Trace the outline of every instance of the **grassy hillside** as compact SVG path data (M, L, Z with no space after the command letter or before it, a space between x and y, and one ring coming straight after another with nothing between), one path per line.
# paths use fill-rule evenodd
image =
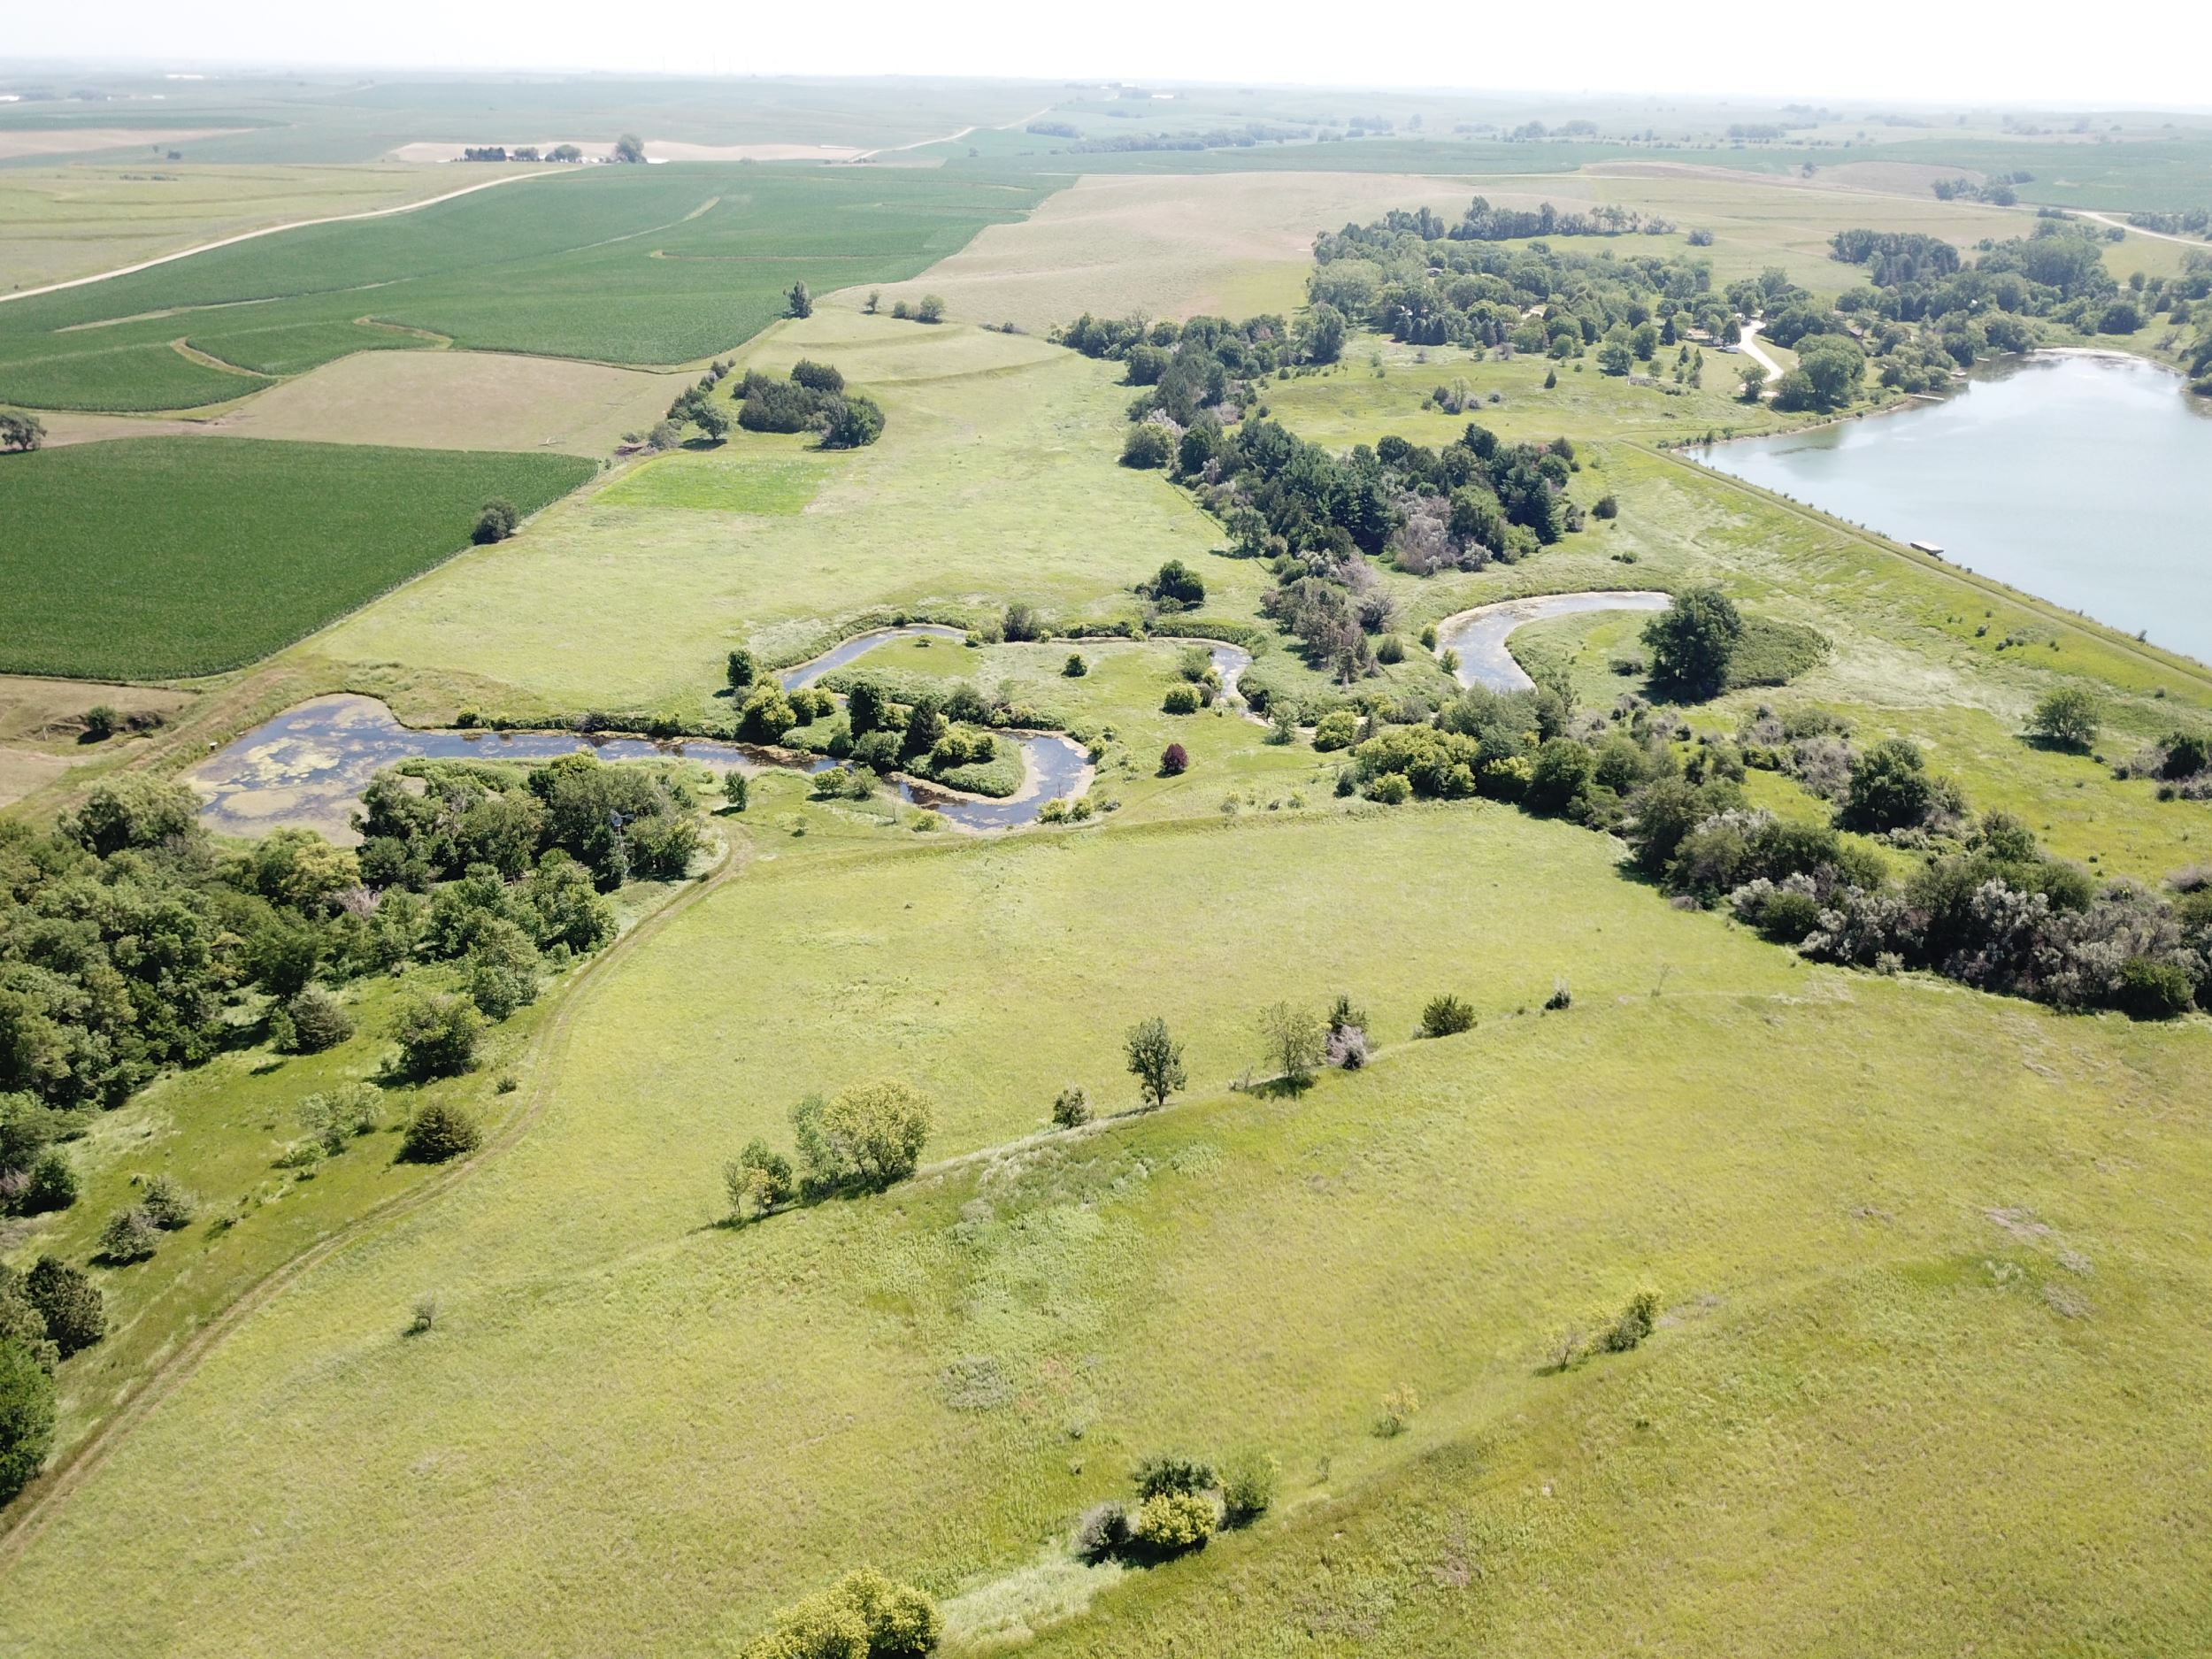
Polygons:
M2200 1620L2202 1471L2172 1448L2202 1442L2203 1266L2177 1217L2202 1179L2204 1033L2061 1018L1936 987L1834 975L1618 881L1597 839L1482 806L852 856L832 842L763 840L751 871L681 917L579 1008L532 1134L449 1198L335 1257L219 1349L28 1547L0 1632L17 1651L232 1651L265 1640L472 1650L526 1623L541 1651L698 1653L861 1559L955 1594L956 1622L1040 1624L1097 1596L1069 1652L1346 1650L1385 1639L1440 1653L1585 1647L1632 1618L1660 1650L1698 1652L1718 1628L1792 1652L1865 1642L2036 1653L2055 1630L2169 1641ZM941 1153L1026 1134L1067 1081L1121 1107L1120 1027L1166 1010L1191 1047L1192 1103L1076 1141L964 1164L894 1194L719 1231L718 1162L805 1091L892 1071L937 1095ZM1045 1566L1071 1517L1150 1449L1250 1445L1284 1462L1284 1514L1184 1563L1123 1581ZM1294 1101L1221 1092L1257 1056L1256 1004L1345 988L1367 1003L1385 1056ZM1608 1315L1640 1283L1661 1288L1671 1317L1643 1351L1539 1375L1560 1329ZM1448 987L1471 995L1484 1020L1465 1038L1406 1042L1420 999ZM2137 1566L2124 1599L2078 1568L2076 1541L2093 1532ZM1407 1387L1425 1402L1404 1436L1377 1437L1379 1402ZM413 1300L434 1287L444 1309L430 1337L401 1336ZM1527 1011L1564 972L1576 994L1564 1013Z
M906 278L964 244L983 224L1020 215L1040 198L1033 186L927 174L677 164L643 168L595 167L527 180L386 219L305 228L0 308L0 399L34 406L110 410L182 408L228 401L259 384L239 375L288 375L356 350L422 348L411 328L480 348L645 365L687 362L738 345L781 312L789 285L802 279L818 291Z
M12 458L0 470L0 514L11 527L0 567L0 671L126 679L170 678L209 673L263 657L464 547L482 503L501 495L528 514L592 475L593 464L570 456L465 453L220 439L150 438L58 449Z

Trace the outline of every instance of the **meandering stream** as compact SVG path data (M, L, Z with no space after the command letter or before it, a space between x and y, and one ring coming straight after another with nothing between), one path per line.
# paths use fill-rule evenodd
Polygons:
M703 738L657 742L636 738L589 738L572 733L419 729L402 725L383 703L370 697L343 693L304 702L236 739L185 775L203 796L202 820L221 833L251 836L289 826L311 828L344 841L355 840L349 819L375 772L415 757L533 762L587 750L606 760L681 757L753 774L772 767L820 772L836 762ZM961 795L902 778L895 780L901 801L931 809L962 828L979 831L1010 829L1034 822L1049 800L1074 798L1088 787L1091 769L1087 751L1066 737L1039 733L1010 735L1025 757L1022 789L1003 800Z
M1456 674L1460 685L1507 692L1529 688L1534 683L1507 649L1508 636L1525 625L1558 616L1617 610L1647 611L1664 610L1671 602L1671 595L1651 591L1589 592L1525 597L1493 603L1448 618L1437 626L1437 651L1453 650L1459 656Z

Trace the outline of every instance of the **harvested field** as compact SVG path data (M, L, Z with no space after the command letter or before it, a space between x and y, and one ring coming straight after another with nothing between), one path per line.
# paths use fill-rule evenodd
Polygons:
M1240 175L1088 176L1048 199L1024 221L987 227L972 243L928 271L917 285L942 296L957 316L1014 322L1038 332L1084 312L1118 315L1135 309L1160 317L1288 311L1302 303L1315 234L1396 209L1428 206L1456 219L1479 183L1397 173L1284 173ZM1484 190L1494 201L1536 204L1523 180L1506 190ZM1571 181L1546 192L1550 200L1583 199L1586 190Z
M690 378L552 358L465 351L385 352L349 357L278 386L207 425L206 430L237 436L450 449L549 450L594 457L609 455L624 432L650 426Z

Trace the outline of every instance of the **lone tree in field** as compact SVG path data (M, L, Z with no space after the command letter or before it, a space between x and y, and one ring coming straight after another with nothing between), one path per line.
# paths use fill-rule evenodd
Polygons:
M618 164L643 165L647 160L643 141L634 134L624 134L618 138L613 149L613 158Z
M2036 705L2029 723L2030 733L2052 743L2075 750L2086 750L2093 744L2101 726L2101 709L2094 696L2079 687L2065 687L2051 692Z
M1694 697L1710 697L1724 687L1733 656L1743 633L1743 621L1735 605L1716 588L1700 586L1677 595L1668 611L1650 619L1641 635L1652 653L1655 679Z
M1163 1107L1174 1091L1187 1086L1182 1045L1171 1038L1164 1018L1156 1016L1130 1028L1125 1036L1126 1069L1138 1079L1143 1097L1153 1109Z
M811 1095L794 1109L792 1118L800 1156L807 1170L806 1187L815 1195L854 1188L879 1192L913 1173L933 1123L933 1106L929 1098L902 1080L883 1079L843 1090L826 1102Z
M1267 1059L1275 1068L1282 1086L1295 1093L1308 1087L1326 1054L1326 1033L1320 1019L1311 1012L1280 1001L1262 1010L1258 1022Z
M472 532L472 541L480 545L503 541L511 536L519 523L519 513L513 504L503 498L494 498L485 503Z
M35 416L0 411L0 451L27 452L39 449L44 442L45 430L40 419Z
M787 316L795 319L810 318L813 308L810 290L804 280L795 281L787 295Z

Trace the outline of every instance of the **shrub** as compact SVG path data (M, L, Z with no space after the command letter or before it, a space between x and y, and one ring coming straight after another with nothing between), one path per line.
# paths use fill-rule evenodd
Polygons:
M1272 1506L1279 1486L1280 1462L1271 1453L1246 1453L1233 1459L1224 1470L1221 1483L1225 1523L1232 1526L1246 1525L1257 1518Z
M1082 678L1087 674L1088 669L1087 661L1079 652L1071 652L1064 664L1063 674L1069 678Z
M1794 945L1801 942L1818 927L1821 910L1818 901L1809 893L1788 889L1778 889L1759 906L1755 924L1762 933L1775 942Z
M726 678L728 687L734 691L750 687L759 677L759 665L754 654L749 649L736 648L726 652Z
M1051 1120L1056 1126L1075 1127L1089 1123L1094 1114L1086 1089L1079 1085L1071 1085L1061 1089L1051 1108Z
M400 1046L400 1068L403 1074L418 1079L463 1074L474 1066L485 1018L470 1000L449 995L418 992L403 1000L396 1013L392 1033Z
M1190 764L1188 754L1181 743L1171 743L1164 750L1160 758L1158 772L1160 775L1169 777L1178 776L1187 772Z
M1160 1555L1178 1554L1202 1547L1215 1532L1218 1521L1213 1504L1205 1497L1191 1493L1164 1493L1143 1502L1132 1531L1134 1543L1147 1550Z
M114 1214L99 1236L101 1256L112 1263L127 1263L151 1257L159 1244L159 1228L142 1206L134 1206Z
M1171 559L1163 565L1149 585L1150 595L1157 600L1193 608L1203 603L1206 590L1202 579L1179 559Z
M441 1164L475 1150L481 1143L481 1132L472 1117L457 1104L434 1101L422 1105L410 1122L403 1141L400 1156L403 1161L425 1164Z
M1389 1391L1382 1399L1374 1427L1377 1435L1383 1438L1394 1438L1403 1433L1420 1409L1421 1402L1417 1392L1408 1386L1401 1386Z
M1164 695L1162 705L1163 712L1171 715L1194 715L1200 707L1198 693L1194 687L1187 684L1179 684L1171 687Z
M104 1296L100 1287L84 1271L50 1256L42 1256L24 1278L24 1295L44 1321L47 1334L64 1358L99 1341L105 1333Z
M1555 978L1554 989L1542 1005L1545 1011L1563 1011L1571 1007L1572 998L1570 983L1564 976Z
M289 1051L303 1054L319 1053L346 1041L354 1034L354 1023L336 997L326 990L311 984L294 995L282 1009L290 1028Z
M495 498L485 503L472 531L472 541L480 545L501 542L511 536L520 523L518 511L511 503L503 498Z
M1356 740L1359 724L1357 716L1349 709L1339 709L1322 716L1317 724L1312 746L1317 751L1329 752L1348 748Z
M1140 1461L1132 1477L1141 1500L1148 1500L1164 1494L1201 1494L1217 1486L1217 1477L1212 1465L1202 1461L1170 1454L1153 1454Z
M1325 1057L1328 1064L1349 1071L1362 1070L1369 1058L1369 1045L1364 1028L1356 1025L1348 1025L1330 1032L1326 1041Z
M1378 663L1386 665L1394 665L1403 662L1405 656L1404 645L1400 636L1394 634L1385 636L1376 643L1375 655Z
M2212 741L2203 733L2177 730L2163 741L2164 759L2159 772L2162 779L2179 781L2212 768Z
M104 741L111 736L121 723L122 717L113 706L103 703L95 705L84 716L84 740L95 742Z
M1523 800L1531 810L1548 815L1561 812L1587 792L1594 770L1594 758L1589 747L1571 738L1558 737L1545 741L1535 754Z
M793 1110L794 1127L810 1190L826 1192L853 1188L879 1191L912 1174L933 1123L933 1106L929 1098L901 1079L883 1079L844 1089L826 1102L812 1095Z
M507 1019L519 1008L534 1000L535 982L507 966L495 963L480 962L472 969L468 987L468 999L487 1019L495 1023Z
M47 1148L32 1162L15 1206L25 1215L49 1213L71 1208L81 1193L79 1178L65 1154L58 1148Z
M164 1231L179 1231L188 1225L196 1210L196 1200L172 1177L165 1173L152 1177L144 1186L140 1207L153 1225Z
M1476 1015L1472 1006L1455 995L1447 993L1432 997L1423 1008L1419 1034L1425 1038L1438 1038L1465 1033L1476 1025Z
M2078 687L2066 687L2053 691L2038 703L2031 716L2027 729L2033 734L2062 747L2080 750L2092 747L2101 726L2101 711L2097 700L2086 690Z
M1120 457L1121 465L1136 469L1158 469L1166 467L1173 458L1175 451L1174 442L1166 427L1155 422L1145 421L1128 427Z
M945 314L946 305L942 298L934 295L925 295L914 307L914 320L926 324L936 324L941 321Z
M2116 994L2117 1005L2132 1018L2159 1020L2176 1018L2188 1011L2193 999L2194 987L2190 974L2177 964L2139 956L2128 958L2121 966Z
M414 1336L426 1333L434 1328L440 1311L439 1298L434 1291L418 1297L412 1309L410 1321L404 1331L404 1335Z
M823 434L820 446L828 449L847 449L870 446L879 439L886 426L886 418L879 405L866 396L855 395L840 401Z
M42 1357L27 1341L0 1339L0 1504L12 1498L35 1475L50 1447L56 1419L56 1386Z
M1599 499L1593 508L1594 516L1601 519L1610 520L1617 518L1619 510L1616 496L1609 493Z
M377 1090L368 1085L357 1082L347 1084L329 1092L311 1094L299 1102L295 1113L303 1129L328 1156L341 1153L351 1139L372 1133L380 1118L380 1101Z
M803 358L795 363L789 372L789 379L811 391L833 395L844 392L846 382L841 372L833 365Z
M1923 822L1937 797L1919 749L1908 740L1890 738L1864 752L1855 760L1836 820L1842 828L1873 833L1915 826Z
M756 1138L746 1145L736 1158L725 1165L725 1180L733 1217L748 1220L789 1201L795 1193L794 1171L789 1160L770 1148L764 1141Z
M1601 1338L1602 1345L1608 1352L1624 1352L1635 1348L1653 1333L1660 1306L1660 1299L1655 1292L1647 1288L1636 1292L1624 1310Z
M1091 1507L1079 1517L1074 1532L1073 1547L1077 1555L1094 1562L1107 1559L1125 1550L1132 1539L1132 1523L1125 1505L1118 1500L1109 1500Z
M749 798L749 780L745 773L733 768L723 779L723 793L732 810L741 813L747 810Z
M1002 618L1002 630L1003 637L1008 642L1029 642L1042 637L1042 624L1033 607L1024 602L1015 602L1007 607Z
M1412 787L1409 778L1402 772L1391 772L1379 774L1371 780L1365 792L1368 798L1382 804L1393 806L1402 804L1411 798Z
M769 1631L741 1649L740 1659L900 1659L933 1653L941 1639L944 1621L934 1601L920 1590L895 1583L871 1568L847 1573L836 1585L776 1612Z

